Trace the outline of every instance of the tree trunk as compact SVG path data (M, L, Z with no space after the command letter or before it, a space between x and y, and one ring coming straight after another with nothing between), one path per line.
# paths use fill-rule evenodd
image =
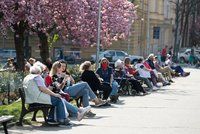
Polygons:
M41 31L39 31L38 34L38 36L40 40L40 44L39 49L40 47L40 55L43 63L46 63L46 59L49 58L49 52L48 39L46 35L46 34Z
M19 24L14 24L13 26L15 31L14 34L14 41L16 53L17 65L17 71L24 71L24 64L25 66L24 61L24 33L26 26L26 22L25 24L22 20Z
M179 20L180 16L179 13L180 9L180 5L178 4L180 4L180 0L177 0L176 7L176 11L175 12L176 16L175 21L175 30L174 37L175 35L174 46L174 57L173 58L176 63L178 61L178 57L179 45L179 38L178 40L179 36L178 38L179 34L179 31L178 33L179 27Z

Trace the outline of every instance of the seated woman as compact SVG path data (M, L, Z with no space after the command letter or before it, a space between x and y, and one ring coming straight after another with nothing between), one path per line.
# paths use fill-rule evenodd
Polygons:
M118 88L119 86L117 82L115 80L114 82L113 75L113 70L110 66L109 68L109 62L106 58L102 58L100 62L100 67L97 69L96 74L100 75L98 76L104 80L102 81L108 84L112 87L112 90L110 94L110 98L112 102L116 102L118 99Z
M79 121L82 120L83 116L90 110L90 106L87 107L82 109L77 109L79 108L75 107L62 98L61 99L61 95L53 92L48 88L46 86L44 80L41 76L41 72L42 72L41 68L38 66L32 66L30 69L30 74L25 77L23 82L23 86L25 91L26 97L26 103L29 104L35 103L48 104L55 106L56 111L56 115L52 115L55 113L51 110L51 111L49 114L48 120L50 121L52 120L57 122L61 125L70 125L68 117L68 111L72 113L75 117L76 116ZM55 117L57 118L52 118Z
M90 61L86 61L80 65L80 69L82 73L81 76L81 80L87 82L95 94L96 93L98 92L96 91L103 91L103 100L107 100L112 90L113 89L109 86L106 86L101 82L97 76L91 69L91 63Z
M188 76L189 74L190 76L190 72L185 72L182 68L181 66L177 65L176 64L172 62L171 57L168 53L165 63L165 65L170 67L172 69L177 73L184 77Z
M145 66L144 67L143 60L141 57L140 60L139 58L135 66L136 70L138 70L138 72L140 76L140 77L147 78L152 82L154 87L152 88L156 90L159 86L157 84L157 79L155 75L152 71L153 70L149 69Z
M119 83L123 84L121 85L125 84L126 80L128 80L131 84L132 91L133 90L135 90L138 96L139 95L146 95L147 93L143 87L141 86L140 82L135 79L128 74L126 74L124 70L122 61L121 60L117 60L115 65L114 80L115 78L118 82Z
M57 82L57 88L61 90L66 93L67 93L72 97L82 97L82 103L83 107L85 107L89 106L89 98L94 102L96 106L98 106L104 104L104 100L103 102L102 100L97 98L97 97L91 89L89 85L85 82L80 82L76 84L70 84L71 81L73 81L71 75L64 73L61 71L63 70L61 66L62 66L61 62L57 61L53 63L52 68L49 75L48 79L46 79L46 83L48 83L48 86L52 84L53 82Z
M153 88L153 86L148 78L142 77L139 75L138 70L137 70L131 65L131 61L129 57L126 57L124 60L125 68L124 66L126 74L132 75L135 79L143 81L147 86L149 89L150 90L154 89Z

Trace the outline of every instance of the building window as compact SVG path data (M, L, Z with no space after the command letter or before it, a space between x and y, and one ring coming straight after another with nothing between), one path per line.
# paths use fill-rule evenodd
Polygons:
M53 52L53 56L54 58L52 59L56 60L60 60L64 58L63 49L62 47L54 47Z
M153 27L153 39L159 39L160 35L160 27Z

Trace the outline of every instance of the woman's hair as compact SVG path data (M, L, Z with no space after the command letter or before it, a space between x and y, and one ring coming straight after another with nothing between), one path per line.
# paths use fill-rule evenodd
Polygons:
M36 59L32 58L28 58L30 59L28 61L32 64L36 62Z
M62 64L65 64L66 66L65 70L63 71L68 75L70 75L70 73L67 68L67 62L63 60L60 60L61 65Z
M49 75L52 76L56 74L57 72L57 68L60 68L61 67L61 63L59 61L55 61L57 62L54 62L50 71Z
M139 58L137 61L137 63L141 63L143 60L143 58Z
M82 72L86 70L90 70L89 69L91 65L91 62L90 61L87 61L83 62L80 66L80 71Z
M131 61L129 57L125 57L124 62L125 65L130 64L130 60Z
M42 71L40 67L36 65L32 66L30 68L30 73L33 74L38 74L42 73Z
M100 66L103 62L104 61L106 61L109 66L109 62L107 58L103 57L100 62Z

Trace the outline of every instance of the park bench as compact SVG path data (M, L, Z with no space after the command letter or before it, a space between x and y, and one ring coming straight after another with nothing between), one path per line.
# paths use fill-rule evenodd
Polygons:
M162 73L163 76L166 81L169 81L170 79L167 73Z
M13 119L13 116L1 116L0 118L0 122L3 126L5 134L8 134L7 127L7 123Z
M32 121L36 121L36 115L39 110L41 110L43 112L43 116L46 123L48 114L49 109L53 106L47 104L43 104L35 103L27 105L27 106L26 108L25 99L25 92L23 88L19 88L19 93L21 98L22 104L21 112L19 120L18 125L22 126L23 119L25 115L31 112L34 112L32 119Z

